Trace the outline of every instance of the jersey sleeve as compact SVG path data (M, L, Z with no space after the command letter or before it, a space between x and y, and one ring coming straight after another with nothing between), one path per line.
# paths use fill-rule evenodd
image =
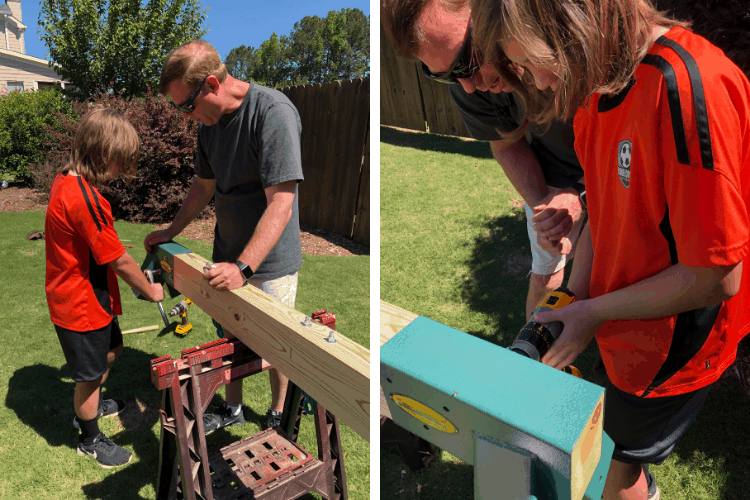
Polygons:
M264 189L274 185L293 180L300 181L304 180L302 168L301 149L301 123L296 109L288 103L278 102L266 111L260 131L259 165L261 182Z
M683 264L699 267L731 265L741 261L747 254L749 233L748 212L743 193L747 191L748 182L747 147L742 143L748 139L740 131L750 131L748 119L749 92L747 81L739 70L726 72L705 75L701 79L705 99L696 98L696 80L693 75L692 85L680 85L680 97L685 140L666 140L675 136L675 120L671 118L667 98L662 101L661 124L663 142L662 153L665 159L664 180L670 221L675 239L678 260Z
M71 224L79 235L85 240L96 262L101 265L111 262L124 254L125 250L113 226L113 219L109 203L101 197L100 193L79 177L78 183L84 203L77 203L70 208Z
M487 92L476 91L472 93L465 92L461 85L456 84L448 86L451 96L458 110L472 137L477 140L486 141L495 141L501 139L500 133L510 133L520 125L511 116L508 94L502 93L498 94L492 100Z

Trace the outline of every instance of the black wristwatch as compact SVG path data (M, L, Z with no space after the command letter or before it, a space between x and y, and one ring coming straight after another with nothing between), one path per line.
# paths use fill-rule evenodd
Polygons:
M586 190L584 185L580 183L576 183L573 187L578 193L581 204L583 210L587 210Z
M236 261L235 263L238 267L242 276L243 276L245 282L246 282L253 276L254 272L250 266L240 261Z

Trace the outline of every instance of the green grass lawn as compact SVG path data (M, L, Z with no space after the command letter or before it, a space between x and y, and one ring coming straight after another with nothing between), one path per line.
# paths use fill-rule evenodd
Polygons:
M524 322L526 296L531 259L522 204L519 197L491 155L488 144L458 138L401 131L381 126L381 236L381 262L380 291L382 300L502 346L510 345ZM750 399L731 379L717 384L696 421L663 465L651 467L664 499L706 500L711 499L750 499ZM380 490L382 499L473 499L473 468L444 451L423 473L412 474L398 454L381 449ZM595 347L592 343L574 364L591 380Z
M107 470L76 454L77 433L72 426L73 413L72 400L74 386L50 319L44 291L45 261L43 240L28 241L24 239L28 231L44 229L44 215L40 212L0 213L0 243L2 304L0 308L0 471L0 498L64 499L155 499L160 424L158 418L161 396L150 381L149 363L151 359L168 354L178 359L182 350L217 339L209 317L195 305L187 315L195 328L183 339L166 330L124 335L124 352L114 366L103 395L124 399L129 406L121 416L99 420L100 429L115 442L133 452L133 461L123 468ZM304 264L300 271L296 310L308 313L325 308L336 313L338 331L369 349L369 256L340 257L303 255ZM268 376L264 373L244 379L244 400L248 425L218 431L207 437L210 452L259 431L270 403ZM342 423L341 437L350 499L369 499L369 444ZM120 280L124 315L119 318L123 330L162 323L156 304L135 299L130 289ZM148 225L135 225L117 221L115 227L121 240L136 247L127 250L139 263L144 260L143 238L154 228ZM299 443L314 454L317 450L313 417L304 417ZM177 242L204 257L211 257L211 244L177 237ZM164 301L167 312L182 297ZM223 400L224 390L219 389L215 402ZM316 494L301 498L319 498Z

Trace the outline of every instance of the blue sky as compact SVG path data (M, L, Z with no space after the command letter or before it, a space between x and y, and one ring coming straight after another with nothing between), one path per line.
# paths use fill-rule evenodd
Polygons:
M288 35L296 22L307 16L325 17L329 11L345 8L358 8L370 16L370 0L206 0L201 2L205 6L210 7L206 23L209 30L204 38L216 47L220 55L225 58L232 49L241 45L251 46L257 48L275 32L279 35ZM25 36L27 54L36 57L47 58L47 49L37 34L38 28L39 0L21 0L23 23L28 27Z

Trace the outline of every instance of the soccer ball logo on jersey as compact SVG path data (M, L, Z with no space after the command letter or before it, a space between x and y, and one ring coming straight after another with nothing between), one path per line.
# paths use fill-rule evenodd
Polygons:
M631 167L632 149L632 144L629 140L624 140L619 143L618 150L618 173L621 181L626 189L629 187Z

